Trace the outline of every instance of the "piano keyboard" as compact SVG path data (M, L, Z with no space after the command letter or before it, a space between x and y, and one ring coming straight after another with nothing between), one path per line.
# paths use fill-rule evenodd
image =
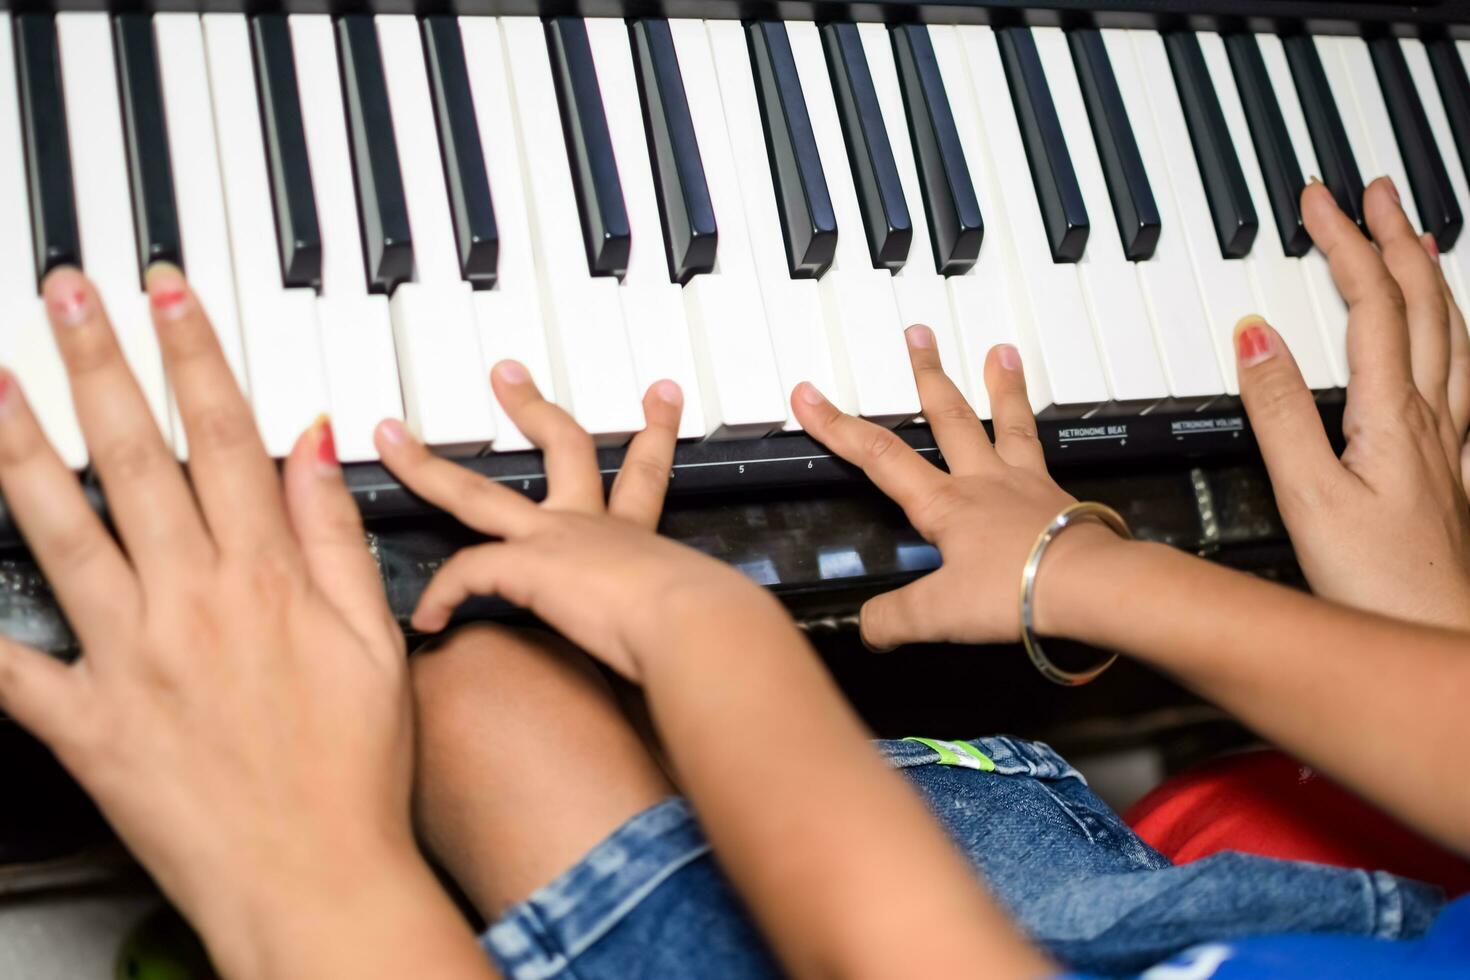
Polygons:
M1114 432L1101 420L1196 413L1237 393L1230 329L1241 314L1263 312L1287 339L1310 386L1325 393L1346 384L1345 310L1302 225L1297 195L1314 175L1357 217L1364 180L1392 175L1413 221L1439 241L1452 290L1463 300L1470 285L1470 245L1457 246L1470 193L1470 41L1051 27L552 17L187 13L0 13L0 28L0 359L19 375L47 432L72 467L88 462L36 285L52 266L77 263L99 284L130 363L181 459L187 456L148 316L141 271L155 259L180 263L196 286L271 452L280 456L319 412L331 412L343 461L372 461L372 426L393 415L445 454L499 455L529 448L492 398L485 374L495 361L514 357L606 447L641 427L640 394L654 379L673 377L686 391L685 440L751 442L794 430L785 394L810 378L846 409L897 427L919 412L901 329L916 320L933 326L947 370L987 418L981 366L990 346L1009 341L1021 349L1035 406L1061 430Z

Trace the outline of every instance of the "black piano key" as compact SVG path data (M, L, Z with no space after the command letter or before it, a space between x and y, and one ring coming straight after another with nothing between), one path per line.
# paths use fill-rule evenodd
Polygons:
M1306 254L1313 246L1302 219L1299 197L1306 183L1255 37L1247 32L1225 35L1225 45L1261 169L1285 255L1296 257Z
M319 288L322 246L304 132L289 28L285 14L263 14L251 17L251 34L265 147L271 181L284 286Z
M1258 231L1258 220L1246 181L1196 36L1188 32L1164 33L1167 52L1183 108L1223 257L1241 258L1248 254Z
M1417 206L1421 227L1433 235L1441 251L1448 251L1456 241L1463 225L1463 214L1454 194L1447 172L1397 38L1382 37L1369 40L1369 48Z
M342 82L359 207L369 290L390 294L398 284L413 279L413 257L410 226L378 38L371 14L352 14L335 19Z
M182 268L184 264L151 16L140 13L120 14L113 19L114 36L140 273L145 271L153 262L166 261Z
M792 277L817 278L825 272L834 258L838 229L826 181L784 23L773 21L758 21L747 24L747 36L755 76L757 98L760 108Z
M1083 197L1030 29L1025 27L1008 27L996 32L1003 62L1053 258L1057 262L1075 262L1083 255L1089 231L1089 222Z
M82 265L54 17L50 14L33 13L14 16L14 37L37 283L51 270L62 265Z
M462 276L475 288L492 288L496 279L498 259L498 231L488 177L482 153L480 137L458 21L454 17L439 15L425 17L422 24L424 45L451 212L457 240Z
M663 228L666 256L672 281L684 284L695 275L712 272L716 260L717 225L675 48L667 20L637 19L630 26L642 108Z
M874 267L898 271L907 258L912 239L912 223L857 26L853 23L828 23L820 29L837 107Z
M1294 35L1282 40L1306 120L1318 164L1323 170L1321 177L1341 209L1366 233L1367 228L1362 205L1364 183L1344 127L1341 114L1326 78L1314 39L1307 35Z
M926 25L899 25L890 30L903 98L938 272L944 276L963 274L976 263L984 234L983 219Z
M1455 41L1448 39L1438 39L1427 42L1426 47L1462 166L1470 181L1470 84L1464 63L1459 55Z
M584 22L580 18L563 16L549 19L546 26L553 73L591 274L621 277L626 270L631 247L630 227L596 71Z
M1133 261L1146 260L1153 255L1161 230L1161 218L1102 36L1097 29L1079 29L1068 32L1069 44L1108 188L1115 218L1126 258Z

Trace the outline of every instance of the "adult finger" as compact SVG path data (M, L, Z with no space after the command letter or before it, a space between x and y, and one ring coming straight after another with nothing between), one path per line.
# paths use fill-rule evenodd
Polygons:
M376 563L369 552L361 516L345 485L337 457L331 422L324 415L300 436L285 462L283 478L287 513L313 586L374 651L385 658L402 658L402 636L390 612Z
M974 638L960 635L959 627L948 614L956 596L963 596L972 613L975 597L971 589L954 589L954 583L946 582L944 569L940 569L902 587L869 599L860 609L860 631L863 642L876 651L886 651L908 643L969 640Z
M203 309L177 267L160 263L149 268L147 282L150 304L167 375L175 397L189 447L189 469L202 512L216 542L224 551L255 551L268 542L279 546L288 540L289 528L282 502L276 469L266 452L248 406Z
M77 706L79 693L71 670L60 661L7 638L0 638L0 712L10 716L43 742L53 747L66 738L68 726L79 723L84 716Z
M1470 337L1464 315L1449 286L1440 263L1440 281L1448 312L1449 326L1449 366L1446 390L1446 396L1450 417L1450 425L1457 442L1453 460L1458 460L1458 444L1463 443L1470 423ZM1432 234L1423 236L1426 249L1433 247L1433 255L1439 256Z
M535 504L520 494L461 465L434 455L395 418L379 422L374 434L374 440L384 466L415 494L453 516L468 527L490 536L509 537L525 533L535 521L538 509Z
M1314 399L1296 363L1279 334L1258 316L1247 316L1236 324L1234 335L1240 393L1275 492L1281 498L1289 494L1309 497L1330 477L1339 473L1342 467L1328 439Z
M806 432L844 460L859 467L879 489L902 507L912 520L919 514L926 503L945 486L948 476L923 458L891 431L865 420L844 413L829 401L810 382L802 382L793 390L791 402L794 413Z
M1004 344L993 347L987 356L984 374L990 397L996 451L1002 459L1011 465L1045 468L1044 454L1039 438L1034 413L1029 401L1020 354L1013 345Z
M1441 413L1447 413L1446 393L1449 361L1448 311L1445 303L1438 266L1411 225L1390 182L1374 182L1364 194L1364 210L1370 231L1390 274L1397 284L1405 304L1411 371L1415 385L1427 403Z
M45 304L67 372L78 421L105 492L113 522L131 558L146 583L152 577L197 569L211 561L214 554L194 499L123 356L97 292L75 269L61 268L50 273L42 285Z
M925 324L910 326L905 334L923 415L928 422L951 473L962 475L975 472L994 459L994 453L982 424L973 409L943 369L933 331Z
M1340 209L1325 186L1315 181L1302 192L1303 220L1315 243L1327 259L1335 284L1348 306L1347 352L1352 385L1362 388L1386 388L1398 392L1403 384L1412 383L1408 336L1404 323L1404 298L1376 248ZM1365 199L1395 193L1386 178L1379 178L1365 193Z
M0 372L0 487L11 514L84 647L97 637L116 634L138 610L140 598L133 570L86 501L76 475L67 469L50 445L26 401L17 381L7 372Z
M491 373L492 385L496 396L513 422L523 435L543 451L548 484L546 504L554 509L599 513L604 508L603 485L592 438L567 411L543 397L525 367L517 362L508 360L497 363Z
M672 380L662 380L650 387L643 399L646 426L630 443L610 494L608 510L612 515L650 529L657 527L669 483L684 395Z

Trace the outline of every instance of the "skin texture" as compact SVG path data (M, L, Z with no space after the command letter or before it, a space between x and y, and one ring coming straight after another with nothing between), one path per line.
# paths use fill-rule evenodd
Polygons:
M642 686L655 729L716 853L786 970L797 977L1027 977L1050 971L984 890L910 788L872 749L863 728L802 636L770 595L714 559L653 534L669 475L679 406L655 385L644 405L650 424L628 450L632 459L605 505L591 441L563 410L543 400L520 366L504 362L491 374L497 395L522 431L544 450L551 491L541 506L434 457L400 432L379 429L384 463L409 487L501 541L468 549L445 564L427 589L413 622L432 630L465 595L495 592L525 606L605 665ZM414 668L422 728L417 810L425 838L485 916L494 916L563 870L597 840L671 789L606 690L565 661L569 651L544 639L480 630L457 634ZM532 772L526 752L576 767L605 769L582 786L559 786L569 769ZM488 788L518 781L523 788L506 790L522 809ZM542 856L517 855L515 846L536 840ZM833 800L842 800L843 820L831 820ZM904 902L874 902L872 896L900 894ZM557 801L582 813L549 813ZM468 750L449 747L467 737Z
M70 667L12 642L0 642L0 707L50 745L170 898L200 930L218 967L229 977L405 976L427 961L444 977L488 976L484 959L414 847L408 809L412 755L409 696L401 635L390 617L355 507L345 490L324 419L302 435L278 478L204 314L175 268L150 269L149 288L162 355L191 446L190 485L168 449L125 362L94 288L74 269L55 270L43 288L80 421L120 539L115 542L85 503L77 480L50 449L14 376L0 374L0 488L82 644L83 657ZM415 935L417 949L407 950L396 935Z
M1239 372L1241 394L1265 459L1280 509L1305 576L1316 594L1363 609L1414 621L1470 629L1470 513L1464 485L1465 434L1470 415L1470 337L1440 269L1432 236L1416 237L1390 181L1382 177L1367 188L1363 204L1376 248L1336 206L1329 191L1318 183L1305 189L1302 204L1306 226L1328 259L1335 282L1349 306L1348 354L1350 373L1343 429L1348 444L1340 459L1329 444L1310 393L1280 335L1257 318L1236 329L1261 328L1265 349L1242 362Z

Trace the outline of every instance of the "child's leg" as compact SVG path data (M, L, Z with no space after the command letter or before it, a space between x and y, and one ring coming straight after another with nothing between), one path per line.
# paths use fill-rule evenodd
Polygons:
M419 831L432 855L451 874L488 922L562 873L629 818L676 792L618 707L606 682L581 652L553 635L482 624L466 627L411 662L417 724L415 810Z

